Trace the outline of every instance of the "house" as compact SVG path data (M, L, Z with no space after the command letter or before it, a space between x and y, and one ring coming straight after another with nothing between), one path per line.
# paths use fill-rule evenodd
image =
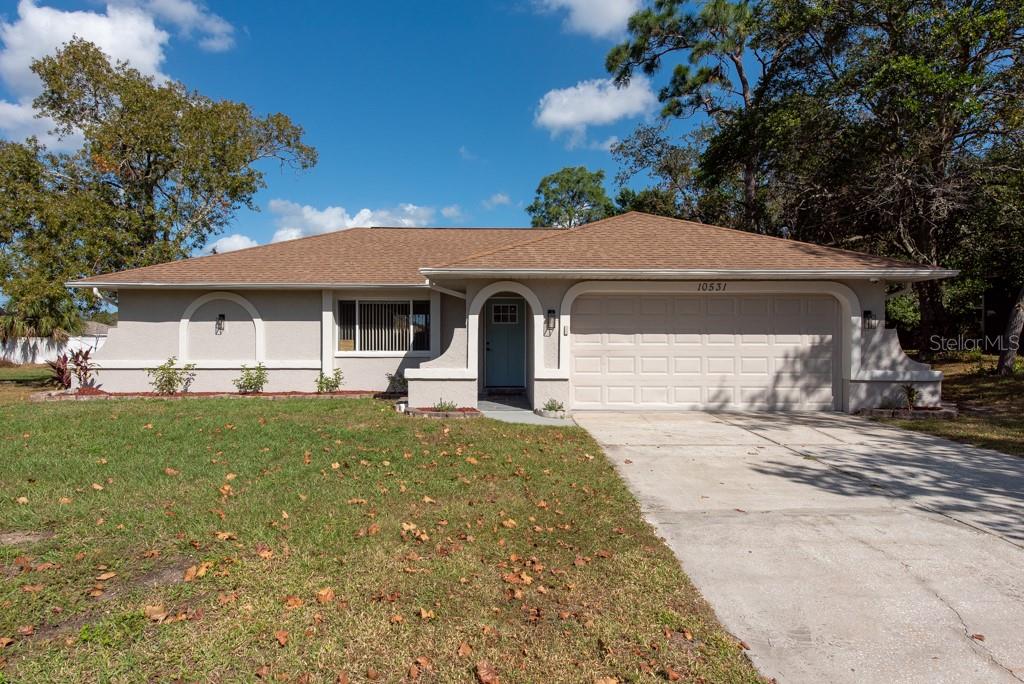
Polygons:
M884 319L887 286L953 276L955 272L875 256L634 212L566 230L361 228L87 278L68 285L118 291L119 323L97 356L99 385L110 391L148 391L146 371L173 356L198 366L193 391L230 390L241 365L262 362L269 370L268 391L313 390L316 375L342 369L347 389L384 390L390 374L405 373L411 406L430 406L441 399L471 408L484 393L522 390L536 408L552 398L570 409L778 409L851 411L902 401L905 383L919 387L922 405L939 403L942 374L906 357Z

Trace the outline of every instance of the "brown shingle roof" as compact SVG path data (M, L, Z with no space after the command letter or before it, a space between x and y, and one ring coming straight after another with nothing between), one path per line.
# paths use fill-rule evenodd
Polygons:
M178 261L82 279L73 285L239 286L420 285L425 283L425 273L432 275L501 271L540 272L571 271L624 273L643 271L681 272L738 271L775 272L778 278L799 272L848 274L893 270L914 278L944 277L955 273L892 259L637 212L631 212L569 230L392 228L357 228L215 255Z
M226 253L177 261L86 278L75 283L85 286L95 283L185 285L210 284L272 285L331 284L424 284L425 278L418 270L427 265L444 263L537 237L552 232L547 230L498 229L354 228L347 230L260 246Z
M553 231L529 241L500 247L462 259L452 259L440 269L467 270L509 269L514 270L549 270L563 269L586 270L823 270L921 269L926 267L903 261L715 226L636 212L630 212L569 230Z

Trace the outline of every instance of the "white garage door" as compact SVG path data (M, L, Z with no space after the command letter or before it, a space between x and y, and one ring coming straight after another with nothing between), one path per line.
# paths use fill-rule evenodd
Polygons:
M594 295L579 296L572 307L571 330L572 405L577 409L709 408L831 410L834 405L834 388L838 375L838 305L832 297L792 295Z

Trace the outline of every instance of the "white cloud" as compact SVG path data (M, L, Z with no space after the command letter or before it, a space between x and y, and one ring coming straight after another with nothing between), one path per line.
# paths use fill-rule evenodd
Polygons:
M483 206L487 209L492 209L498 206L508 205L511 201L509 196L503 192L499 192L482 201Z
M586 127L594 125L607 125L625 118L635 117L649 112L657 104L657 98L651 89L649 80L643 77L634 77L626 87L618 88L611 79L595 79L581 82L568 88L551 90L543 96L539 102L535 117L536 124L549 130L553 137L564 133L569 135L569 147L576 147L586 142Z
M613 135L601 141L593 141L589 143L588 148L596 150L610 152L613 146L620 142L618 136Z
M10 21L0 21L0 78L14 101L0 100L0 132L7 138L20 140L29 135L37 135L46 144L57 149L74 149L82 143L76 135L59 142L47 132L54 127L52 120L35 118L32 101L43 88L38 78L30 69L33 60L52 54L62 45L77 36L95 43L112 59L127 61L142 73L164 80L168 78L162 71L169 33L158 26L158 21L174 27L184 35L195 35L206 50L224 50L233 44L233 26L190 0L113 0L101 11L67 11L39 5L33 0L20 0L17 7L17 17Z
M234 44L234 27L221 17L208 11L202 4L188 0L116 0L121 4L141 8L160 20L171 24L186 37L198 36L198 42L201 48L215 52L229 50Z
M459 204L453 204L455 205L446 206L441 209L441 215L445 218L451 220L457 220L463 218L463 213Z
M477 155L472 152L464 145L459 147L458 152L460 156L463 160L470 161L474 161L478 159Z
M269 202L269 210L277 216L276 223L278 227L271 241L275 242L359 227L385 226L392 227L416 227L423 226L432 221L435 215L435 209L408 203L401 204L396 207L373 210L364 207L352 216L342 207L329 206L321 210L309 205L302 205L286 200L274 199Z
M258 242L243 234L236 233L220 238L208 246L206 252L211 253L215 251L218 253L223 253L258 246Z
M568 30L597 37L613 37L623 32L631 15L641 8L641 0L537 0L537 4L543 11L567 11L565 25Z

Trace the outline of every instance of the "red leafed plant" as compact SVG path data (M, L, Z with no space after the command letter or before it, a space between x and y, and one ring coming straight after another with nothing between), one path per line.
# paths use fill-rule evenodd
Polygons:
M91 355L92 350L87 348L75 350L72 354L70 361L74 377L78 380L79 387L90 387L93 383L93 377L97 364L92 360Z
M70 389L72 382L72 372L70 364L70 360L67 354L63 354L51 361L47 361L51 374L51 382L62 389Z

